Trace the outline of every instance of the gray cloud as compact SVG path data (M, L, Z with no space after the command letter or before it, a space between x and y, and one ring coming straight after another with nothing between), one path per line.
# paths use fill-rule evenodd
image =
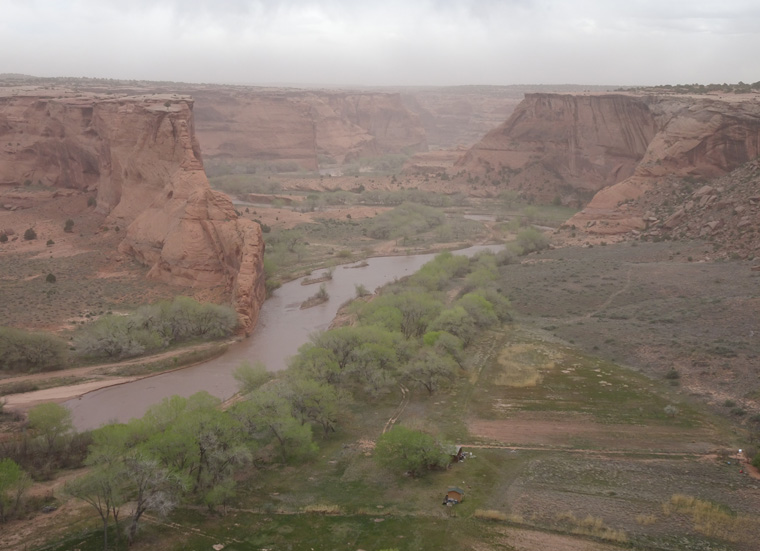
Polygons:
M0 72L16 72L46 76L77 76L238 83L308 83L333 85L564 83L609 84L646 84L692 82L751 82L759 79L753 54L760 48L760 8L755 1L727 0L721 2L632 0L624 3L599 0L395 0L367 3L350 0L45 0L0 0Z

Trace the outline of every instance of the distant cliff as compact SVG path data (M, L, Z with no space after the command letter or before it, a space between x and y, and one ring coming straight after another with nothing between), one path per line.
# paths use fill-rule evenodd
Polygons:
M289 162L302 169L315 170L322 164L339 164L361 157L371 157L391 153L408 153L427 150L425 130L418 116L406 108L400 95L395 93L288 90L224 87L210 87L191 90L197 101L196 118L198 135L206 158L215 160Z
M456 169L471 180L519 191L528 196L546 201L558 198L564 202L585 205L585 209L567 223L602 233L617 233L646 227L646 213L631 209L630 203L665 179L682 178L709 180L721 176L760 155L760 102L755 95L700 96L611 94L528 94L506 123L491 132L459 159Z
M260 229L255 223L239 218L227 196L210 189L203 167L198 141L195 136L192 99L173 95L151 95L113 98L106 95L83 94L61 89L32 89L4 90L0 102L0 184L17 184L28 181L65 188L96 192L97 208L112 223L126 229L120 249L150 267L149 277L170 283L192 287L225 286L246 333L255 325L260 305L264 299L263 252L264 247Z

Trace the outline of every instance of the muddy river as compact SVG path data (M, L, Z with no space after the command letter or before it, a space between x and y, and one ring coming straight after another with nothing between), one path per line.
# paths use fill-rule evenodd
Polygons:
M231 346L223 356L192 367L94 391L64 403L71 411L75 427L80 431L95 428L112 421L124 422L135 417L141 417L150 406L171 395L188 396L203 389L222 399L230 398L238 389L232 373L242 361L262 361L271 372L286 369L288 360L307 341L312 333L327 329L342 304L355 297L355 286L361 284L371 291L390 282L412 274L436 255L423 255L370 258L365 266L354 264L335 267L332 280L324 282L330 297L328 302L301 311L300 304L317 292L320 284L302 285L300 280L289 282L276 291L264 304L261 310L258 324L252 336ZM502 246L476 246L454 253L470 255L482 250L497 250ZM316 271L311 277L319 277L323 271Z

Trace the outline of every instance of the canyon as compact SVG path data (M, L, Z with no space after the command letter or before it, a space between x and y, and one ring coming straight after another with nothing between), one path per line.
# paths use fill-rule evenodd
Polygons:
M723 176L760 156L760 97L757 93L701 95L621 92L601 94L528 94L506 122L489 133L457 160L452 170L455 174L503 189L513 190L540 202L554 201L584 208L567 222L567 226L595 235L611 236L643 231L665 223L655 198L662 188L682 185L690 188L697 182L704 184ZM753 193L748 191L735 198L718 201L724 207L740 207L737 214L754 207ZM756 218L745 212L745 228L757 226ZM685 217L688 207L684 207L678 220ZM676 206L667 215L675 214Z

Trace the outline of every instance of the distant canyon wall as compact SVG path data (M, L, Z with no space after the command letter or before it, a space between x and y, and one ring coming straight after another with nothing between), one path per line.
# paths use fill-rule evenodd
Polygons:
M290 163L301 169L316 170L322 165L338 165L363 157L374 157L386 154L415 152L428 150L425 130L418 116L406 108L399 93L259 89L244 87L211 87L191 90L196 100L196 120L198 136L206 158L221 161Z
M112 98L107 95L79 94L66 90L38 90L5 91L0 100L0 184L17 185L27 181L65 188L96 192L97 208L112 223L126 229L120 249L150 267L149 278L194 288L224 286L238 313L242 328L249 333L256 323L260 306L265 296L263 266L264 246L260 228L255 223L238 217L228 197L209 188L194 127L193 101L187 97L172 95L153 95Z
M457 161L455 169L483 183L514 190L543 201L559 198L564 202L585 205L585 209L568 223L584 226L593 220L606 222L595 227L611 233L644 227L643 213L626 211L625 205L665 178L713 179L760 155L760 101L757 96L697 96L609 93L605 94L528 94L505 123L488 134Z

